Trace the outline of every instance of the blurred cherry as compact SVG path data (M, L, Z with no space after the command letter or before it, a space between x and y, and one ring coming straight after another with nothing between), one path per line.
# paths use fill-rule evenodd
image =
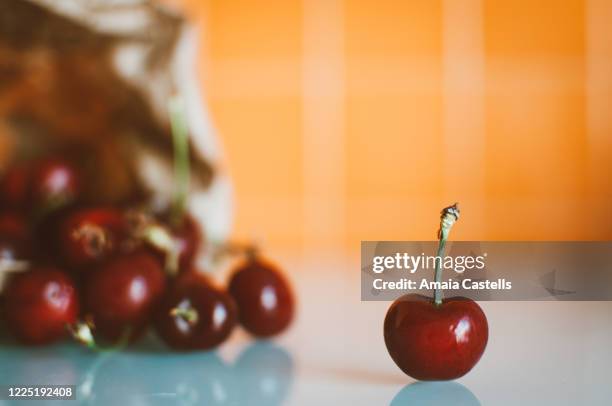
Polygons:
M71 267L83 267L97 263L109 258L120 250L120 246L127 238L127 225L122 211L115 208L96 207L77 210L69 213L60 221L57 227L57 239L58 249L64 261Z
M225 292L217 288L203 275L194 272L181 275L164 298L155 318L155 327L158 334L166 344L172 348L180 350L206 350L216 347L228 338L237 321L236 306L232 298Z
M54 209L75 201L78 197L80 193L80 183L78 171L72 164L65 160L58 158L47 158L38 161L33 165L31 181L31 197L35 205L39 208Z
M269 337L279 334L287 328L293 319L294 311L294 301L293 294L287 281L275 266L258 258L253 257L237 268L232 274L229 285L229 291L238 304L239 319L244 328L252 334L259 337Z
M30 345L46 344L58 340L66 335L66 326L75 322L79 312L78 295L75 287L69 277L58 269L50 267L36 267L29 271L14 274L9 279L4 294L5 307L7 326L19 341Z
M91 316L94 324L94 333L112 341L116 341L128 334L131 340L140 337L146 328L149 321L165 290L166 278L159 263L150 253L141 250L128 254L122 254L106 262L98 267L88 275L85 285L85 306L87 314Z
M3 176L0 182L0 195L5 206L12 209L21 210L50 211L74 202L80 196L80 183L78 171L69 161L59 158L48 157L28 162L22 162L12 165Z

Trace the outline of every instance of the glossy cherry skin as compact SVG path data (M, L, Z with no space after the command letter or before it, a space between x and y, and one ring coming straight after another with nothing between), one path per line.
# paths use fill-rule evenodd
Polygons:
M112 342L124 338L128 333L130 341L139 338L146 328L164 292L166 284L166 278L159 263L151 253L143 251L138 251L118 256L101 265L88 275L85 284L84 298L87 315L91 316L94 324L94 333Z
M58 269L47 267L36 267L29 271L14 274L8 282L4 292L6 325L19 341L31 345L38 345L50 343L66 336L68 325L76 322L79 311L79 307L77 290L69 277Z
M435 306L432 300L424 296L411 294L400 297L392 304L387 313L384 323L384 338L389 354L402 371L415 379L425 381L448 380L457 379L469 372L481 358L488 341L488 325L486 317L479 305L471 299L456 297L447 299L439 306Z
M287 328L293 319L294 311L294 301L293 294L288 283L279 270L272 265L257 258L249 260L235 270L231 277L228 290L238 305L239 319L243 327L253 335L259 337L269 337L279 334Z
M64 160L56 158L47 158L38 161L33 165L33 169L31 181L31 197L36 206L46 208L50 207L55 208L65 205L74 201L80 196L80 182L77 169L71 164Z
M74 268L84 268L89 265L95 264L109 258L120 250L120 246L127 238L127 226L125 218L121 210L113 208L98 208L81 209L70 213L59 221L57 238L58 250L66 264Z
M16 210L33 209L37 210L61 207L74 201L80 196L80 183L77 169L67 161L57 158L44 158L32 162L15 164L5 173L0 184L0 192L5 206Z
M228 338L237 322L237 313L236 304L229 294L216 287L204 276L196 272L191 272L180 276L163 300L157 312L155 320L155 328L159 336L169 347L179 350L208 350L216 347ZM185 316L188 311L190 317ZM176 312L177 309L184 313Z

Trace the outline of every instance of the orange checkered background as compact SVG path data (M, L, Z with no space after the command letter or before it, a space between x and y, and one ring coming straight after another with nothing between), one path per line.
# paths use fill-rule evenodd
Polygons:
M524 0L307 0L297 1L178 0L165 2L185 10L200 30L199 73L213 123L220 136L236 192L236 237L257 237L276 249L358 249L360 240L435 239L438 211L447 204L459 200L464 217L453 232L456 239L515 240L588 240L612 238L612 172L612 3L605 0L528 1Z

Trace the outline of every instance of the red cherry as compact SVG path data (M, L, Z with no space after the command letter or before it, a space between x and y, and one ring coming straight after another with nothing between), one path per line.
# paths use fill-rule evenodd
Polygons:
M65 160L52 158L47 158L34 163L31 182L31 197L37 206L46 208L49 207L56 208L76 200L80 192L80 187L78 173L75 167Z
M240 322L251 334L261 337L268 337L278 334L287 328L292 320L294 312L294 299L288 283L277 268L270 264L257 259L250 259L242 266L235 270L230 280L229 291L238 305Z
M0 184L0 193L5 206L16 210L33 209L54 209L68 204L76 200L80 193L80 188L78 176L78 172L75 167L65 160L56 158L45 158L31 163L21 163L11 166L4 175Z
M127 230L127 225L123 214L120 210L112 208L89 208L79 210L69 213L66 217L59 221L57 241L59 250L63 259L69 266L79 268L98 263L116 253L126 238Z
M180 350L206 350L216 347L228 338L237 321L236 306L232 298L225 292L213 286L204 275L193 272L180 276L172 288L167 294L157 312L155 320L155 327L158 334L166 344L172 348Z
M85 303L87 312L91 315L96 333L109 340L116 341L129 332L130 339L136 339L142 335L164 291L166 282L161 266L154 256L144 251L138 251L133 253L121 255L100 266L91 273L87 279L85 286Z
M436 306L431 299L424 296L411 294L400 297L392 304L387 313L384 323L384 338L389 353L396 364L408 375L416 379L425 381L457 379L471 370L483 355L488 339L488 326L486 317L478 304L470 299L457 297L444 300L441 305Z
M50 267L38 267L29 271L13 275L9 280L5 289L5 307L7 326L19 340L26 344L36 345L49 343L64 337L67 331L66 326L76 322L79 308L77 291L72 282L65 274L58 270Z

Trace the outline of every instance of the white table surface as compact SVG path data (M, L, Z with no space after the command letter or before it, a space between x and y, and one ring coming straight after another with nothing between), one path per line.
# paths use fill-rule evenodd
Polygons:
M298 313L295 323L287 333L270 343L255 343L239 329L222 348L215 353L181 354L170 353L153 343L103 358L68 343L33 350L5 342L0 348L0 383L65 383L78 385L79 404L148 405L152 404L319 405L518 405L612 405L612 302L481 302L490 324L490 339L482 360L468 375L455 382L417 384L398 369L387 353L382 336L382 324L389 302L360 302L359 265L357 259L331 258L306 261L297 256L279 259L290 275L298 300Z

